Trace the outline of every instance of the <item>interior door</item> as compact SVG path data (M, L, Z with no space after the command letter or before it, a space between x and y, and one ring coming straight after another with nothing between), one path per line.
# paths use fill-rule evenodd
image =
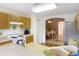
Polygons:
M57 39L63 41L64 37L64 23L65 25L64 21L60 21L59 23L58 21L58 38L60 39Z

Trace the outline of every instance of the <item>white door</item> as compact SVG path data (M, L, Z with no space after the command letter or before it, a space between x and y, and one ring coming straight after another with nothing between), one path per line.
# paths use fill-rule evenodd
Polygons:
M64 22L62 21L60 22L58 22L58 35L63 35L64 33Z
M58 40L59 40L63 41L64 39L64 28L65 24L64 21L60 21L62 22L58 22Z

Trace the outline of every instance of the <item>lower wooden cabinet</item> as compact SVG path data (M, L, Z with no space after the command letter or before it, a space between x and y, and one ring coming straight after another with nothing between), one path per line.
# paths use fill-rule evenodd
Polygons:
M33 39L33 35L29 35L31 36L27 36L26 39L26 44L34 41Z

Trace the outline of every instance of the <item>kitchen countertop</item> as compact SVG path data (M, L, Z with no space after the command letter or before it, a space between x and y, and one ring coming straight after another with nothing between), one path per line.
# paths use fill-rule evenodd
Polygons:
M26 35L23 36L26 37L33 35L31 34L28 34Z

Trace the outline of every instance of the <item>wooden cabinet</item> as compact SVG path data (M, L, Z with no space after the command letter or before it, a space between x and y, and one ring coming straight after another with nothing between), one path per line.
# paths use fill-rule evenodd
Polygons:
M30 29L31 27L31 19L30 18L22 17L21 18L21 22L23 23L22 28L25 29Z
M26 44L32 42L33 42L33 35L29 35L31 36L27 36L26 39Z
M0 29L8 29L9 27L9 23L8 14L0 12Z
M9 15L9 17L8 17L10 21L17 22L21 22L21 20L20 16L13 15Z
M75 22L77 31L79 31L79 15L78 13L75 19Z
M15 15L8 14L0 12L0 29L8 29L10 24L10 22L13 22L11 21L15 22L19 22L23 23L22 28L25 29L30 29L31 27L31 19L27 17L23 17Z
M17 16L11 15L9 15L9 20L15 22L19 22L23 23L22 28L25 29L30 29L31 27L31 19L26 17Z

